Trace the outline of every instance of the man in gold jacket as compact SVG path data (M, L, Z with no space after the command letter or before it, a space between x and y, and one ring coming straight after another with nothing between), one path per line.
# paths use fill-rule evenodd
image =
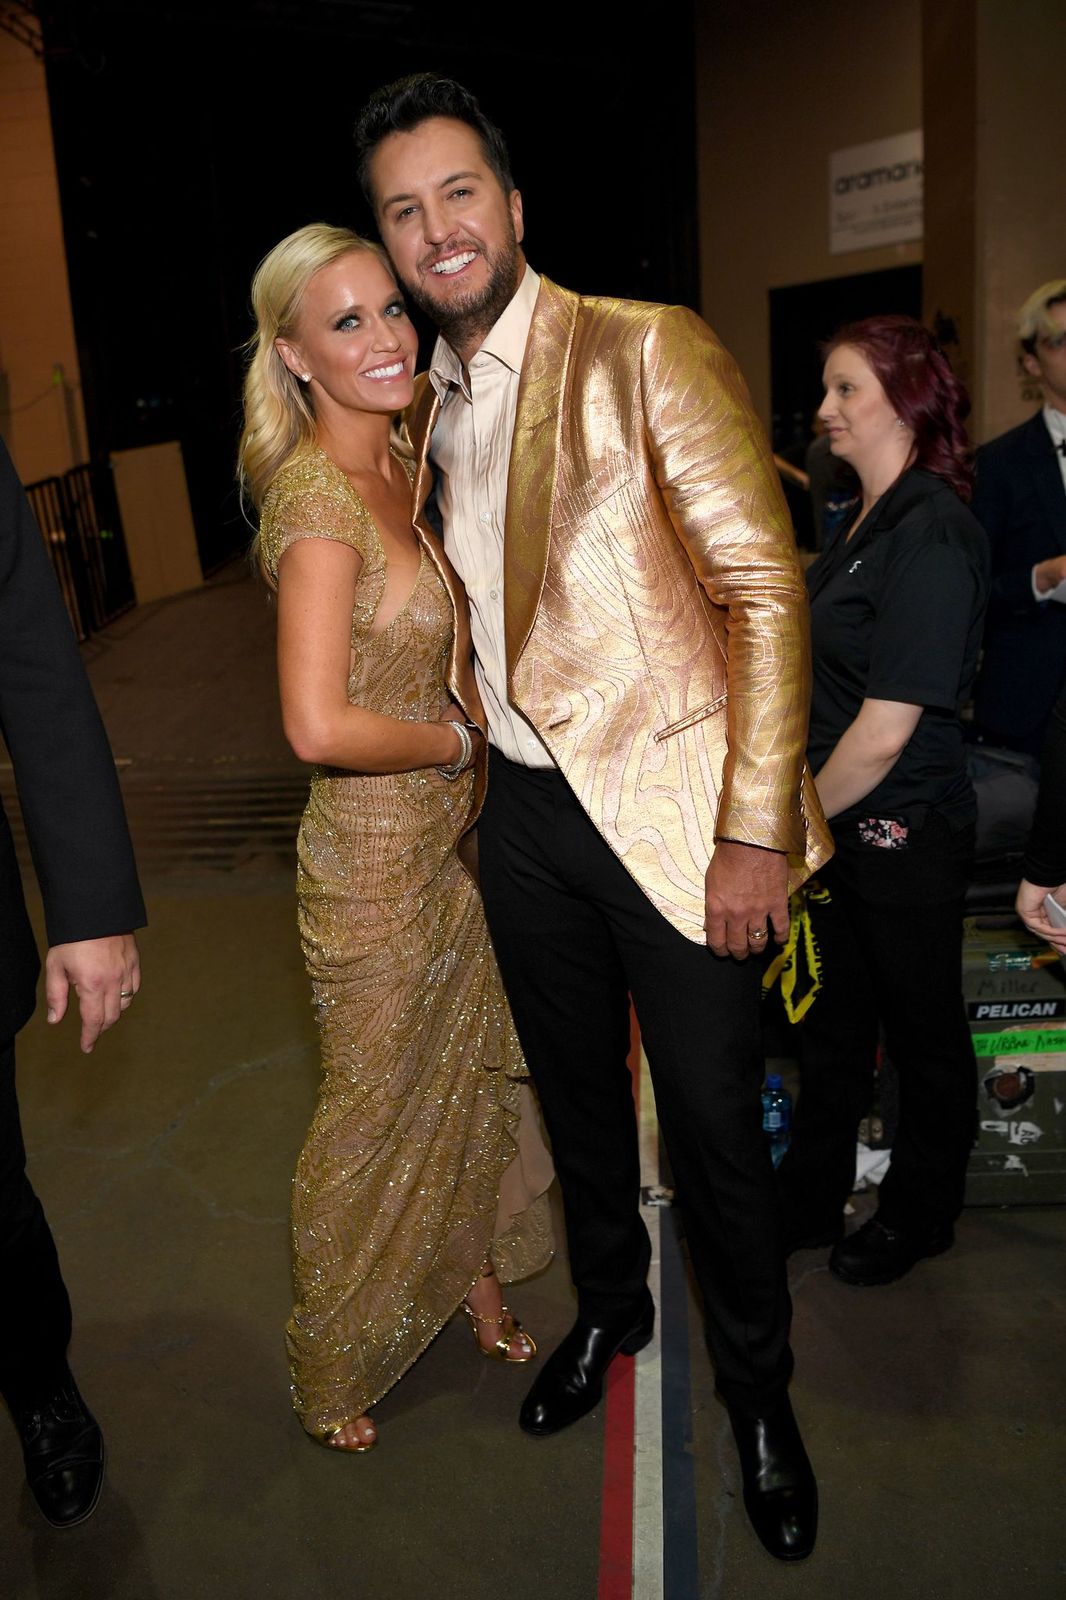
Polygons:
M629 994L633 997L704 1307L719 1387L738 1441L748 1514L770 1552L794 1560L814 1547L817 1488L788 1400L790 1307L771 1164L761 1135L760 964L747 959L787 932L788 893L828 856L831 846L803 755L810 693L806 597L777 480L739 373L705 324L686 309L576 296L535 275L520 250L524 221L502 137L455 81L424 73L377 91L356 126L361 178L401 283L442 330L410 416L419 517L433 494L448 554L469 595L478 688L456 686L470 714L486 713L490 768L478 842L486 913L518 1029L540 1095L563 1192L579 1318L532 1386L519 1420L528 1434L553 1434L596 1406L609 1361L650 1341L655 1311L646 1284L650 1242L639 1214L639 1159L627 1056Z

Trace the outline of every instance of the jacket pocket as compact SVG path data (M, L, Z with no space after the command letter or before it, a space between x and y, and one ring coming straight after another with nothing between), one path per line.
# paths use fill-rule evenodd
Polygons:
M654 735L655 742L661 742L687 729L711 716L725 705L728 693L724 691L713 700L693 710L681 718L657 731Z

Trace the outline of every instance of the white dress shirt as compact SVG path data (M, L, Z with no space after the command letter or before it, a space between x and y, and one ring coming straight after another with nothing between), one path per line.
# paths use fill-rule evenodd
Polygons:
M529 722L508 702L504 623L504 533L509 463L522 362L540 282L528 265L518 290L464 371L460 358L441 336L436 340L428 376L442 404L431 442L430 457L438 473L437 496L443 520L445 549L469 596L476 677L487 715L490 742L515 763L544 768L554 765L551 755Z

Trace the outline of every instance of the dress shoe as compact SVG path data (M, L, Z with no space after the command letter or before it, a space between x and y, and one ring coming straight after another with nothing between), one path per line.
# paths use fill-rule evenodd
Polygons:
M15 1423L21 1439L27 1483L44 1517L55 1528L67 1528L88 1519L98 1503L104 1476L104 1445L100 1428L84 1403L68 1367L60 1383L39 1406L14 1412Z
M952 1224L941 1224L920 1232L893 1229L874 1217L855 1232L835 1246L829 1258L829 1270L841 1280L854 1286L872 1286L890 1283L905 1275L919 1260L941 1254L950 1248L955 1240Z
M802 1560L813 1551L817 1532L818 1502L817 1485L787 1395L769 1415L753 1419L731 1411L730 1417L740 1459L745 1507L755 1532L766 1549L780 1561Z
M521 1429L534 1436L549 1436L574 1423L596 1407L602 1396L604 1378L610 1362L619 1353L634 1355L649 1343L653 1335L655 1314L654 1302L648 1292L636 1312L620 1316L604 1326L597 1326L579 1317L570 1331L546 1362L524 1401L519 1418Z

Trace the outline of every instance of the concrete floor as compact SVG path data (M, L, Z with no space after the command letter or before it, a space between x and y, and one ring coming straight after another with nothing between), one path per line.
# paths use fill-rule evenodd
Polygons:
M108 1436L108 1481L96 1516L62 1535L46 1528L24 1488L14 1433L0 1426L0 1600L299 1600L313 1592L370 1600L596 1599L603 1413L552 1441L529 1441L513 1424L528 1375L477 1358L467 1328L453 1323L378 1410L382 1443L368 1458L336 1456L306 1439L289 1412L281 1332L289 1306L286 1205L291 1172L316 1093L316 1045L293 919L290 831L302 780L276 729L269 613L256 586L234 568L210 588L127 617L86 650L140 838L151 925L142 938L146 982L135 1007L88 1061L78 1055L72 1028L50 1030L36 1017L20 1040L20 1089L32 1172L56 1233L76 1313L72 1365ZM822 1484L822 1529L816 1555L800 1569L778 1567L757 1545L738 1502L738 1474L691 1308L692 1434L697 1486L699 1576L691 1593L667 1590L663 1600L960 1600L987 1594L1046 1600L1066 1594L1064 1399L1066 1395L1066 1208L967 1211L955 1250L883 1291L851 1291L828 1276L823 1252L794 1257L796 1404ZM562 1258L512 1298L545 1350L567 1329L573 1304ZM234 773L276 797L271 812L234 831ZM174 843L213 829L220 837L206 857Z

